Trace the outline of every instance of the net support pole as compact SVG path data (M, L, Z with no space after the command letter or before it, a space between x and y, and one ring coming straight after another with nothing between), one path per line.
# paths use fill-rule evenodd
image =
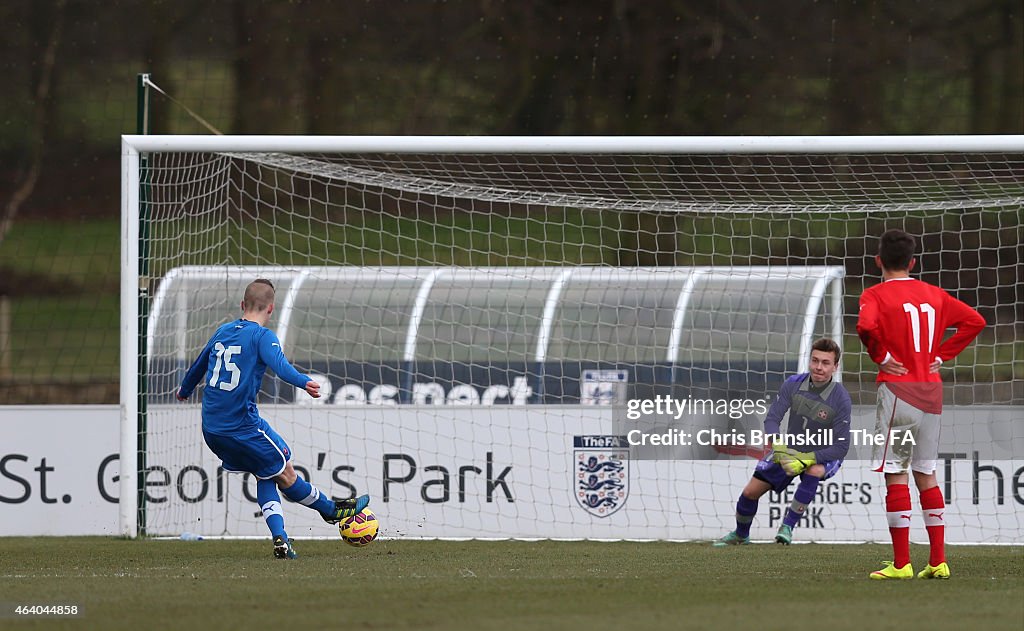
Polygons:
M126 142L122 142L121 238L120 345L120 410L119 535L133 539L138 533L138 480L137 469L138 385L135 372L138 360L139 329L138 306L139 238L138 210L139 206L139 152Z
M431 291L437 279L447 272L447 268L440 268L432 271L423 281L418 289L414 304L411 311L409 324L407 329L403 355L402 370L405 371L401 378L400 385L401 389L400 396L404 403L412 402L413 377L415 362L417 338L424 311Z
M555 316L561 295L574 270L570 268L562 271L552 284L546 297L540 328L538 334L534 360L536 365L537 383L535 390L538 400L543 401L546 375L545 366Z
M821 275L817 280L808 297L803 320L797 372L802 373L809 371L811 349L814 339L815 324L820 313L826 292L830 292L830 320L825 323L830 335L838 344L842 345L842 320L841 295L839 306L836 305L836 291L842 292L842 279L845 272L840 268L834 267L819 268Z
M831 320L831 337L836 343L840 345L840 349L845 353L843 335L843 301L844 281L842 276L837 274L832 278L831 285L831 306L830 310ZM835 378L837 382L842 382L842 370L835 371Z
M303 269L299 274L292 282L288 289L280 311L279 323L277 329L278 338L282 349L286 347L292 316L294 312L294 306L301 288L303 284L310 274L309 269ZM273 397L275 403L280 403L281 379L273 379Z

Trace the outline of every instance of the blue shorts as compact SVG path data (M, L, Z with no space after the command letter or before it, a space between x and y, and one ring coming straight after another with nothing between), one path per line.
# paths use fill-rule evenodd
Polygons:
M783 469L781 465L772 461L772 453L768 453L756 465L753 477L763 481L770 485L775 492L780 492L787 488L796 476L789 476ZM830 479L840 470L843 460L833 460L821 463L825 468L825 474L822 479Z
M222 435L204 431L203 433L206 444L222 461L224 470L229 471L250 473L260 479L270 479L282 473L291 457L290 449L282 437L265 423L265 429L254 427L250 430L229 435Z

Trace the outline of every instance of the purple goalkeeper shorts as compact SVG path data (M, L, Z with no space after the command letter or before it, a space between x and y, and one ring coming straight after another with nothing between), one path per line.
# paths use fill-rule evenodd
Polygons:
M772 453L768 453L756 465L753 477L763 481L770 485L775 492L780 492L787 488L796 476L789 476L783 469L781 465L772 461ZM840 470L843 460L833 460L821 463L825 468L825 474L822 479L830 479Z

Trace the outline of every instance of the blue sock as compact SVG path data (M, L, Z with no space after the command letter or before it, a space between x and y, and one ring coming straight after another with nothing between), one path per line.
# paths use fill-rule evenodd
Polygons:
M287 537L284 527L284 518L280 498L275 481L270 480L257 480L257 501L260 506L273 538L279 535L287 539Z
M784 524L794 528L805 513L808 505L813 501L820 479L814 476L807 474L803 474L791 504L787 511L783 521Z
M736 507L736 534L741 537L748 537L753 518L757 511L758 504L758 500L754 499L750 499L741 494Z
M291 486L287 488L282 488L281 491L287 498L311 508L326 516L331 516L334 510L334 501L301 477L298 476L295 483Z

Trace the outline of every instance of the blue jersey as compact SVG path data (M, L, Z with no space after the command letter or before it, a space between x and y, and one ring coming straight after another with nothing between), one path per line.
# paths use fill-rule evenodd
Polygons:
M780 434L781 423L787 411L790 415L786 434L805 436L814 439L812 448L803 448L799 445L791 445L797 451L813 451L817 462L840 460L846 457L850 446L850 429L852 406L849 394L841 384L833 380L823 389L812 388L808 372L789 377L780 388L778 396L771 406L764 421L765 433Z
M241 319L220 326L186 373L179 390L181 398L188 398L203 378L205 383L202 405L203 431L219 434L228 434L257 427L262 428L266 423L260 418L256 403L256 397L268 366L281 378L297 388L304 388L310 377L298 372L285 358L278 338L274 332L254 322Z

